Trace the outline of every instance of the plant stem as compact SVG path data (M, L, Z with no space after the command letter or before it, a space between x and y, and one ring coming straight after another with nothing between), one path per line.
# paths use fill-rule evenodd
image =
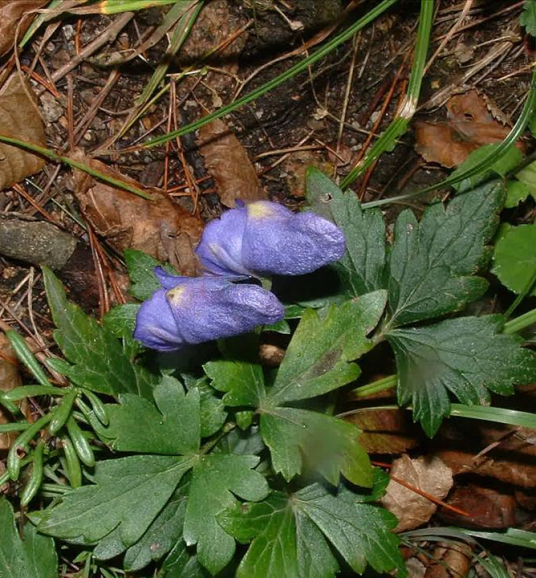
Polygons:
M529 326L536 323L536 309L533 309L507 322L504 326L503 333L507 334L511 334L516 333Z
M354 397L358 398L367 397L373 394L395 387L397 385L398 377L396 374L378 380L364 386L357 388L352 392Z

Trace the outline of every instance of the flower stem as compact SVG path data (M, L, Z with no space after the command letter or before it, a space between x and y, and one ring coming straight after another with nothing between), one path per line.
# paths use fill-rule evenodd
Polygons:
M373 394L395 387L397 384L398 378L396 374L378 380L366 385L355 389L352 393L354 398L360 398L367 397Z
M511 334L516 333L529 326L536 323L536 309L533 309L505 323L503 333L507 334Z

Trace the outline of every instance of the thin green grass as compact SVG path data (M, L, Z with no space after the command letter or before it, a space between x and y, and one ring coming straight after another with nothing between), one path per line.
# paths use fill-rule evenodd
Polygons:
M429 45L435 9L435 0L421 0L421 10L413 63L407 90L406 96L397 116L364 157L348 174L341 183L341 189L347 188L377 160L380 155L394 147L398 138L408 130L409 124L417 109Z
M116 187L132 193L150 201L152 197L142 190L124 181L115 178L96 170L89 166L57 153L51 150L33 143L2 135L0 135L0 142L20 148L26 151L46 158L52 161L62 163L82 171L99 180Z
M216 119L220 118L257 99L293 77L324 57L340 45L344 43L394 5L399 0L383 0L379 5L375 7L346 30L331 40L310 56L306 58L283 73L235 101L222 107L208 115L181 128L145 142L144 146L150 147L162 145L169 141L194 131ZM423 0L424 4L430 0Z
M483 173L501 159L508 151L511 146L514 146L524 133L536 110L536 67L532 76L530 89L521 113L512 129L505 139L484 158L478 163L472 167L460 173L455 174L440 182L426 188L406 194L370 202L362 204L363 208L370 208L382 206L393 203L407 201L426 193L457 184L478 174Z

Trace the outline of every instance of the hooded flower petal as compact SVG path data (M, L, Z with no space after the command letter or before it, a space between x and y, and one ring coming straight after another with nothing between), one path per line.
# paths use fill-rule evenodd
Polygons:
M134 333L134 338L140 341L146 346L150 348L162 351L166 351L178 349L185 342L173 316L170 305L166 297L166 293L165 289L160 289L153 294L152 297L143 303L138 311Z
M230 277L241 277L252 275L242 264L242 240L246 224L247 214L246 209L243 205L225 212L221 217L208 223L203 232L202 238L196 250L199 259L206 271L214 275L224 275Z
M258 201L247 206L229 210L219 219L208 224L196 252L206 271L214 275L242 276L299 275L309 273L342 257L345 249L344 235L338 227L329 221L311 212L296 214L285 207L268 201Z
M242 263L249 269L259 274L298 275L309 273L342 257L345 249L344 234L335 224L311 212L294 213L285 207L266 201L260 201L247 206L248 217L242 243Z
M134 336L150 348L164 351L177 349L186 344L196 344L220 338L233 336L250 331L259 325L275 323L284 317L284 308L273 294L256 285L234 284L225 279L216 277L182 278L175 277L179 281L174 288L167 291L163 289L158 291L147 301L143 303L138 314ZM159 271L155 271L161 280L165 279L166 287L173 277Z

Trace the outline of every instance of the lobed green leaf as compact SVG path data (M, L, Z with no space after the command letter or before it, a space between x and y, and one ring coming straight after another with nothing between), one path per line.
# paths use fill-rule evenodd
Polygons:
M290 495L274 492L263 502L256 504L235 504L217 517L224 529L243 543L251 543L237 570L237 578L332 578L339 572L339 565L331 549L335 548L355 572L361 574L369 563L378 572L386 573L396 568L403 569L403 563L398 548L398 538L389 531L397 524L394 516L385 510L362 502L364 498L341 486L332 493L318 483Z
M46 291L53 319L57 328L54 332L54 339L71 365L63 364L63 373L77 385L97 392L113 395L125 392L136 393L145 397L150 397L152 388L158 380L158 376L152 374L144 367L134 362L134 356L138 348L133 349L133 341L126 339L122 344L108 328L101 325L93 318L85 314L80 307L68 301L63 286L50 270L44 266L43 271Z
M12 507L6 499L2 498L0 502L0 576L7 578L58 578L58 560L54 540L38 534L34 526L26 524L24 528L24 541L20 538L15 525L15 518Z
M504 196L502 183L493 182L456 197L445 208L440 202L428 206L419 224L410 210L402 212L395 225L395 238L389 257L389 305L392 317L390 324L396 326L411 324L460 310L468 303L478 298L486 291L488 284L484 279L473 275L488 262L491 253L488 244L498 224L497 212L502 208Z
M528 291L530 295L536 295L536 288L532 287L536 279L536 253L534 249L536 245L536 225L533 224L507 228L497 241L494 252L492 272L497 276L503 285L515 293L519 294Z
M334 265L340 276L344 288L351 296L358 296L383 288L383 276L386 258L385 237L386 233L384 220L380 211L375 209L363 211L357 198L352 192L344 193L326 176L316 168L310 168L307 173L307 200L315 212L335 222L345 234L346 242L346 251L341 260Z
M427 435L433 437L445 416L449 415L450 409L449 392L465 405L486 404L490 400L489 391L503 395L513 394L513 384L528 383L536 379L536 353L521 347L521 341L518 337L500 333L502 318L495 316L480 317L466 317L448 320L427 326L393 330L386 336L394 350L397 362L399 380L398 385L398 401L402 405L412 402L415 421L420 421Z
M198 561L214 575L229 563L235 552L235 540L223 530L217 522L215 516L221 511L234 503L233 493L247 500L258 501L266 497L270 490L265 477L253 469L261 461L255 456L216 453L200 456L193 469L184 527L184 541L189 546L197 544Z
M64 495L61 503L39 514L38 531L51 536L86 544L94 544L100 541L96 555L105 559L117 555L134 544L140 539L169 500L185 473L194 465L193 458L146 455L136 455L124 458L99 462L96 464L94 484L79 488Z
M154 390L153 394L156 406L145 398L132 394L121 394L119 398L120 404L110 404L106 406L109 418L109 427L99 430L99 436L112 441L113 448L119 451L167 455L185 455L198 452L200 444L200 396L198 388L193 388L186 394L181 383L173 377L164 377Z

